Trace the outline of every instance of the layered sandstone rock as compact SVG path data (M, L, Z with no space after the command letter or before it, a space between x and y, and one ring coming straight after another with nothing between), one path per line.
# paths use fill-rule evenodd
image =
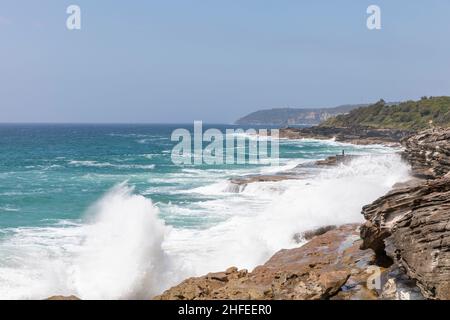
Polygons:
M445 177L435 180L431 180L416 186L397 189L380 198L373 203L363 208L363 213L367 221L361 229L361 236L363 240L363 249L371 248L380 256L386 254L402 267L403 267L411 278L415 279L426 297L440 299L450 299L450 177Z
M449 170L450 130L431 129L405 140L405 158L411 162L414 173L418 176L436 179L424 181L416 180L412 183L401 185L384 196L363 208L363 214L367 221L361 228L361 236L363 240L362 249L372 248L378 257L387 256L393 259L399 267L405 270L409 277L415 280L425 296L432 299L450 299L450 177Z
M413 173L417 176L434 179L442 176L450 171L450 129L429 129L402 141L405 148L404 156L412 166Z

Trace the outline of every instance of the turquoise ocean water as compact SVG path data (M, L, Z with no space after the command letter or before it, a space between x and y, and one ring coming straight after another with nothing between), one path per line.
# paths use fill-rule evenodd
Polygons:
M73 294L86 298L145 298L157 293L185 277L234 265L251 268L262 262L279 249L296 245L292 240L294 234L319 225L360 221L360 207L388 190L392 184L408 178L408 168L393 149L380 146L354 146L331 141L297 140L280 142L280 167L265 165L175 166L171 160L171 150L176 143L169 140L173 129L184 127L192 131L192 125L36 125L2 124L0 128L0 298L41 298L55 294ZM269 174L291 170L299 165L342 152L362 155L352 165L323 169L304 169L305 179L252 184L238 192L230 188L229 178L253 174ZM204 125L222 130L236 127L224 125Z

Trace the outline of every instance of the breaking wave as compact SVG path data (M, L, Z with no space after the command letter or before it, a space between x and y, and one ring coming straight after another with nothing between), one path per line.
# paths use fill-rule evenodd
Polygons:
M21 228L10 230L10 235L4 238L0 246L0 256L9 258L0 261L0 298L44 298L54 295L75 295L85 299L141 299L150 298L186 277L222 270L230 266L250 269L264 262L279 249L298 246L294 239L295 234L320 226L363 221L361 207L387 192L395 183L409 178L409 168L396 153L359 156L349 164L321 170L316 176L297 180L251 183L236 192L230 192L228 181L224 180L205 186L193 188L189 192L210 197L189 205L178 203L156 206L150 199L140 195L126 183L118 184L92 206L81 221L41 228ZM163 222L175 219L185 219L185 226L170 227ZM297 162L290 162L283 169L292 169ZM194 227L188 227L190 219L197 219ZM197 174L197 171L186 171L179 174ZM203 219L209 223L205 224L198 223Z

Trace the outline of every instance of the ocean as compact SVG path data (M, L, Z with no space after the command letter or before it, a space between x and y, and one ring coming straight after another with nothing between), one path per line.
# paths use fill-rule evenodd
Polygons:
M172 131L177 128L192 130L192 125L140 125L2 124L0 128L0 299L42 299L55 295L75 295L84 299L148 299L188 277L226 269L231 266L250 269L264 262L279 249L298 246L294 235L319 226L363 221L360 208L387 192L394 183L409 179L409 166L403 162L395 149L377 145L357 146L329 141L307 140L280 140L280 166L260 165L174 165L171 160L171 151L175 144L170 138ZM340 154L343 149L347 154L358 155L350 164L319 168L305 166L299 174L302 179L253 183L237 190L231 186L229 179L248 175L281 173L332 155ZM224 131L234 125L204 125Z

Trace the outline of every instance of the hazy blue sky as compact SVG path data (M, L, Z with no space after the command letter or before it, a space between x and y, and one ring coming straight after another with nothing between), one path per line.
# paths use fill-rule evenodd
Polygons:
M371 102L381 98L392 101L415 98L425 95L450 95L450 0L400 0L390 1L340 0L291 0L164 0L156 1L68 0L0 0L0 122L190 122L197 119L209 122L230 122L247 113L262 108L287 106L296 107L332 106L349 103ZM66 30L66 7L76 3L82 8L82 31ZM366 27L366 10L369 4L378 4L382 10L382 31L369 31Z

